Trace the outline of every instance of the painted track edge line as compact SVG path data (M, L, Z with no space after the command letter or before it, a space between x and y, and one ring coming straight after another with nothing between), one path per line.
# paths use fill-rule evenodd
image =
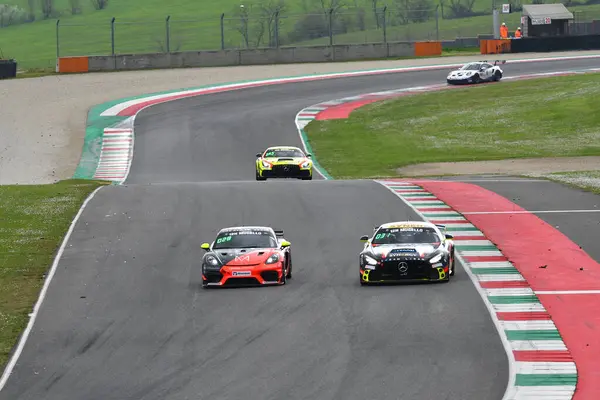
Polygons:
M312 153L313 162L313 166L319 175L321 175L325 180L329 180L333 179L325 169L325 168L321 166L313 152L307 136L304 130L300 125L298 121L299 116L302 110L296 114L295 118L295 122L296 128L303 146L305 153ZM305 110L306 108L302 109Z
M10 357L9 361L6 366L0 379L0 391L2 391L8 380L22 352L35 323L39 311L47 294L48 289L57 269L59 263L68 242L76 225L84 211L87 205L104 186L100 186L87 196L72 221L55 256L52 264L41 290L37 301L31 314L27 325L19 340L17 347L14 352Z

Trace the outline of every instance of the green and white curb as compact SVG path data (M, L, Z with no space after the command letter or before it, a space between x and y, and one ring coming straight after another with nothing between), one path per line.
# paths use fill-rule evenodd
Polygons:
M572 357L549 314L524 278L493 243L488 240L482 232L457 212L433 195L417 185L399 180L375 180L401 199L425 220L440 225L445 225L447 232L453 235L458 258L479 292L497 328L509 359L509 382L503 400L543 399L564 400L573 398L577 382L577 369Z

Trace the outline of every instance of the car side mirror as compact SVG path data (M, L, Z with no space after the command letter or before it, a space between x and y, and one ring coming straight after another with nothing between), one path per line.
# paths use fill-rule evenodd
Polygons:
M209 250L210 248L210 244L208 243L202 243L201 246L201 248L205 250Z
M308 158L312 158L312 155L309 153L307 153L306 156Z
M363 242L369 241L368 240L368 236L366 235L362 235L364 236L361 236L360 240Z
M281 242L281 246L282 248L286 248L291 246L291 243L288 241L285 240Z
M256 156L258 158L260 158L262 154L261 153L257 153Z
M454 237L453 235L449 234L445 234L445 238L448 239L453 239Z

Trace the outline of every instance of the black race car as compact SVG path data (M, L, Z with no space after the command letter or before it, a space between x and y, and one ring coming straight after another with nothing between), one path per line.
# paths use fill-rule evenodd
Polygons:
M449 282L450 276L454 276L455 266L454 245L452 241L453 236L442 232L443 227L427 222L409 221L387 223L376 228L372 238L364 235L360 240L366 242L363 250L359 256L361 285L388 282L393 283L423 281L436 281Z

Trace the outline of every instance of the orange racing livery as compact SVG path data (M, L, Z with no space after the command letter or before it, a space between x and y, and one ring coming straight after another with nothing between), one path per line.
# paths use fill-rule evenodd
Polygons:
M202 259L202 281L203 287L220 286L277 285L284 285L292 276L291 243L283 238L283 231L276 231L269 227L257 226L241 226L222 229L212 243L203 243L201 247L207 251Z

